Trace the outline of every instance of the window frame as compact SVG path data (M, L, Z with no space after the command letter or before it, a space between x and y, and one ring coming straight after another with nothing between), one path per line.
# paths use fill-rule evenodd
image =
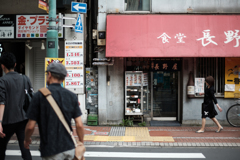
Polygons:
M216 60L216 68L215 73L216 71L218 72L214 74L216 74L216 77L214 77L215 81L215 85L216 87L215 89L216 91L219 90L217 85L219 80L218 75L220 74L218 73L219 69L218 58L222 58L220 57L195 57L194 60L194 79L197 78L207 78L205 77L198 77L197 74L197 58L215 58ZM223 92L217 92L215 93L215 97L220 97L224 98L224 91L225 93L224 88L223 86ZM203 97L205 96L196 95L195 93L195 97ZM225 85L225 76L223 82ZM224 62L224 66L225 68L225 64ZM221 78L220 82L222 80ZM221 57L224 58L226 57ZM224 73L223 75L225 75ZM225 62L225 59L224 60ZM225 73L225 70L224 71Z
M148 11L125 11L125 0L123 0L123 12L126 13L151 13L152 11L152 0L148 0L150 1L150 10Z

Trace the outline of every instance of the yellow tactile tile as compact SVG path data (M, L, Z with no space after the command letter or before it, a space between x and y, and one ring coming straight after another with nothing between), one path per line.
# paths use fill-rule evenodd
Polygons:
M84 140L92 140L92 142L95 138L95 136L87 135L85 137L84 135Z
M133 136L123 136L123 141L126 142L135 142L135 137Z
M144 137L140 137L136 136L135 139L137 142L142 142L140 141L145 142L152 141L152 137L146 137L148 136Z
M123 136L109 136L108 142L109 141L123 141Z
M144 137L149 136L147 137L151 136L149 134L148 128L144 127L126 127L125 136L135 136Z
M95 136L94 142L95 141L104 141L104 142L108 141L108 138L110 137L106 136Z

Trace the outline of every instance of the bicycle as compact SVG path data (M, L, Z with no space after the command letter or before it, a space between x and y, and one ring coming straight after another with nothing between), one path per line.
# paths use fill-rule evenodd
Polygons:
M234 94L234 97L236 101L236 104L233 105L228 108L230 109L228 109L226 114L226 118L229 124L234 127L240 127L240 95L239 93L235 93L237 94Z

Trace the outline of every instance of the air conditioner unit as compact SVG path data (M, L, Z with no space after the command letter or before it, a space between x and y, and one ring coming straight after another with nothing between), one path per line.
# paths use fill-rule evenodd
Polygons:
M97 38L97 45L100 46L105 46L106 44L106 31L98 31Z

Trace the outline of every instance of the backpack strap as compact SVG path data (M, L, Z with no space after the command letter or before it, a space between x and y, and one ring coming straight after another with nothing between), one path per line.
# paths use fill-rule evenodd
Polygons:
M65 128L70 135L74 143L75 147L77 147L77 143L69 126L67 123L67 121L66 121L62 112L54 99L51 94L51 93L48 88L41 88L39 91L46 97L47 101L48 101L55 112L59 119L62 123Z
M46 97L49 95L51 95L51 92L45 87L38 90Z

